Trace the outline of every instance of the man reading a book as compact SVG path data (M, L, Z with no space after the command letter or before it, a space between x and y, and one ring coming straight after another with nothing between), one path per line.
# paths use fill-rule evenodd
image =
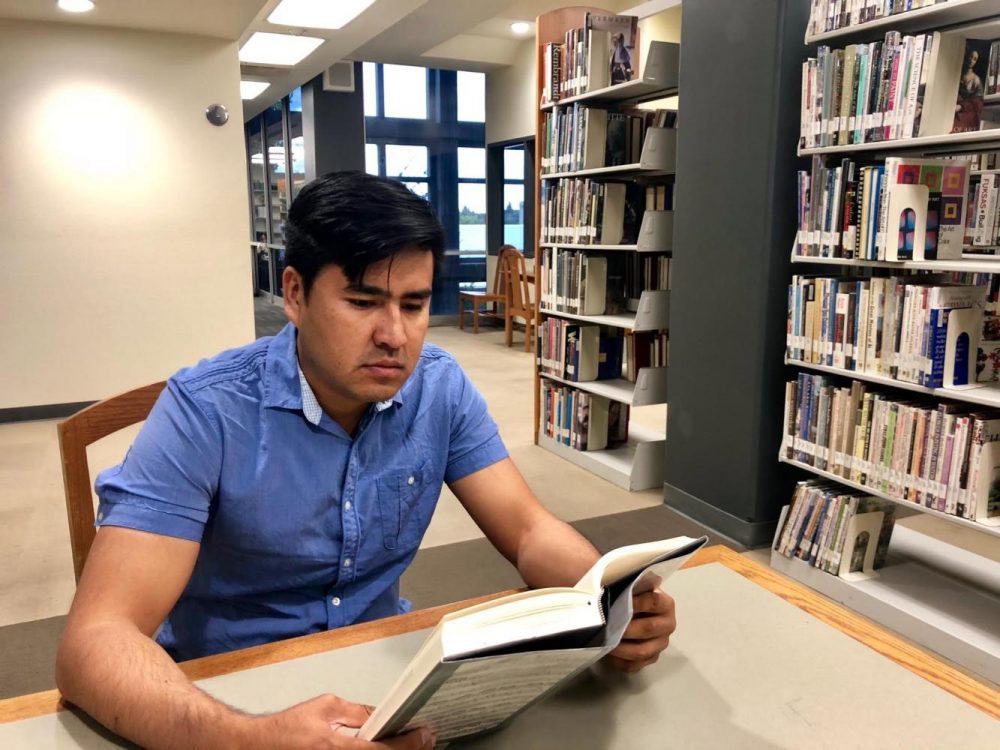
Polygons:
M64 696L116 732L148 747L371 747L335 729L362 725L370 709L327 695L268 716L248 716L221 704L194 687L175 662L399 614L410 607L399 595L399 577L413 559L445 481L496 548L515 565L529 587L573 585L599 556L587 541L544 509L511 462L483 399L450 354L425 342L434 272L443 255L445 235L429 204L395 181L355 172L329 174L304 187L292 205L286 227L286 264L282 279L287 325L279 334L218 355L173 375L123 462L97 477L98 531L70 613L57 658L57 682ZM674 628L673 601L655 588L635 597L636 616L611 660L628 672L656 661ZM388 740L382 747L425 747L432 741L422 729Z

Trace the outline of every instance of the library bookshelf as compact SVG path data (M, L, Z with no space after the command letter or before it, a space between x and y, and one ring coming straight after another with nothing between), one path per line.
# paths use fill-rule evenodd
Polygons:
M827 445L802 444L801 436L784 434L779 461L849 490L893 504L904 513L919 512L956 528L954 534L931 535L915 532L906 525L896 524L886 566L873 577L841 577L816 568L798 557L789 558L776 551L789 507L784 507L770 554L772 567L993 681L1000 681L1000 565L959 545L972 536L994 550L1000 533L1000 518L967 518L918 504L797 459L804 456L822 466L827 457L848 465L861 459L834 453ZM887 32L933 34L964 56L965 39L1000 39L1000 0L951 0L864 23L805 36L806 44L828 44L835 48L882 41ZM869 164L895 154L925 158L1000 150L1000 129L968 132L934 132L917 137L847 144L834 136L833 145L797 149L799 155L840 161L855 154ZM844 383L873 383L902 404L908 393L922 394L926 404L955 403L1000 409L1000 386L989 384L930 388L884 375L790 358L787 353L783 364L796 370L840 377ZM1000 259L966 253L953 260L880 261L803 255L793 251L791 263L828 268L809 268L809 272L856 279L894 272L918 275L939 272L1000 273ZM894 475L887 485L910 482L914 488L937 484L933 491L941 497L940 483L903 474L911 464L878 465L874 469ZM947 98L933 100L933 107L954 106L954 92L949 104ZM873 465L864 460L862 470L871 470ZM972 406L962 413L983 411ZM975 531L964 536L959 529ZM784 432L789 432L787 414Z
M676 129L651 127L645 131L637 161L611 166L545 172L543 161L546 116L555 116L576 105L615 111L621 106L630 106L678 95L679 45L656 37L657 24L647 24L639 12L640 67L633 81L563 97L554 103L541 101L546 84L545 55L547 45L562 43L568 30L585 28L587 14L615 15L604 9L592 7L569 7L540 15L536 24L536 100L539 104L536 120L536 246L543 252L569 251L586 256L591 253L614 256L672 253L672 210L646 210L635 242L616 244L585 244L581 242L543 241L542 185L557 186L564 180L583 178L596 182L624 182L642 185L671 179L676 174ZM633 383L623 378L580 382L542 372L539 359L534 370L534 438L537 445L626 490L633 491L662 487L666 432L654 430L633 421L629 424L627 442L616 447L591 451L577 450L547 435L542 428L545 418L541 394L546 385L561 386L635 407L667 404L667 367L639 367ZM667 330L669 323L670 290L648 288L630 302L625 312L587 316L565 311L543 300L543 272L537 271L538 331L550 317L623 330L625 334Z

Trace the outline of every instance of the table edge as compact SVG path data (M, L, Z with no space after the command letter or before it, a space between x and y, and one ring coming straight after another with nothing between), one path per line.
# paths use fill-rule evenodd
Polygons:
M934 656L867 619L825 598L808 588L722 545L715 545L698 551L683 567L689 568L718 563L776 595L814 617L842 632L897 664L996 719L1000 719L1000 692L939 660ZM433 627L447 613L513 593L507 591L330 631L308 635L181 663L180 668L191 680L200 680ZM0 724L46 715L68 708L57 689L0 701Z

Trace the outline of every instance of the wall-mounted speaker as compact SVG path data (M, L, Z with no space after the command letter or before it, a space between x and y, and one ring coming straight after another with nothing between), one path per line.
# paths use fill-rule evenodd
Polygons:
M355 92L354 63L350 61L341 61L334 64L325 70L323 74L323 90L334 92Z

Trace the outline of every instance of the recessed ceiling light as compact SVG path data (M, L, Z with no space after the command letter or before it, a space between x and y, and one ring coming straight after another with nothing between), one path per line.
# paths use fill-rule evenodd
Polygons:
M261 32L255 32L239 51L239 58L240 62L275 65L294 66L321 45L325 40L321 38Z
M374 0L341 0L334 2L327 0L283 0L266 19L272 24L293 26L307 28L332 29L340 29L373 4Z
M94 8L94 2L91 0L57 0L57 6L62 10L74 13L81 13L89 11Z
M240 87L241 99L246 100L250 100L255 98L259 95L271 85L269 82L240 80Z
M510 27L512 31L518 34L527 34L531 29L531 23L524 21L518 21L511 24Z

